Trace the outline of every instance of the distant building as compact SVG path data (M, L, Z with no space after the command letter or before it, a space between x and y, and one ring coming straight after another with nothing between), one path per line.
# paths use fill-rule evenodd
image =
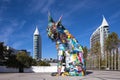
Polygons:
M31 53L28 51L24 49L20 50L17 51L19 52L23 52L27 53L27 54L29 57Z
M101 25L94 31L90 38L90 45L91 49L96 42L100 42L101 50L101 55L103 59L104 56L104 49L105 51L104 44L105 40L108 36L109 32L109 27L108 23L103 15L103 20Z
M0 53L3 54L1 56L3 57L0 57L0 66L3 65L1 66L5 66L7 61L9 58L10 54L16 55L18 52L19 51L9 46L3 45L3 47L5 51L1 50L0 49ZM1 42L0 41L0 43L1 43ZM2 47L2 46L1 45L1 47Z
M41 39L38 28L36 26L36 29L33 36L33 50L34 50L33 54L33 58L37 60L40 60L41 58Z
M9 50L11 54L14 54L15 55L19 53L20 52L26 52L28 56L30 56L30 52L29 52L26 50L18 50L13 48L9 46L7 46L7 50Z
M11 53L12 54L16 55L17 54L19 50L13 48L9 46L7 46L7 51L8 49Z

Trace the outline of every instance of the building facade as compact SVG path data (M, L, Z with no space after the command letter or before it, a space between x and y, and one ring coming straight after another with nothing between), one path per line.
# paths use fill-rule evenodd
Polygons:
M41 60L41 39L38 28L36 26L36 29L33 36L33 50L34 50L33 54L33 58L37 60Z
M104 44L105 40L108 36L109 32L109 27L108 23L105 18L103 15L103 17L102 24L94 31L90 38L90 48L92 48L95 43L98 42L100 43L101 51L101 55L103 59L104 56L104 50L105 52Z
M9 46L7 46L7 51L8 49L11 53L12 54L16 55L16 54L20 51Z

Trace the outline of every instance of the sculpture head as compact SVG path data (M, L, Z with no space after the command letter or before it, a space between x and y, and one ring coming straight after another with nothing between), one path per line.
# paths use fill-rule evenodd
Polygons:
M61 23L62 15L57 22L54 21L50 15L49 13L48 15L48 26L47 31L49 38L53 41L57 41L63 39L65 39L63 38L67 36L65 35L64 36L62 35L60 34L65 34L64 30L65 30L65 29Z

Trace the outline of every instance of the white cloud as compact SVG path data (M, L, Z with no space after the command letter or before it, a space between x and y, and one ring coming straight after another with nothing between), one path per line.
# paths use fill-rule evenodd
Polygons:
M1 5L0 8L0 16L1 18L4 12L7 8L5 5Z
M50 6L53 4L55 0L51 0L47 1L47 2L46 6L45 4L42 10L42 13L49 11Z
M15 31L17 31L23 27L26 22L27 21L22 20L24 21L11 20L10 22L8 19L7 23L8 21L8 24L6 24L1 27L0 34L0 41L2 41L6 43L4 44L8 44L11 39L11 38ZM3 21L2 21L3 23L5 22Z
M1 18L4 13L4 11L6 11L8 7L7 5L12 1L10 0L1 0L0 3L1 3L0 8L0 16Z
M79 2L75 5L74 6L72 5L73 6L72 9L67 12L68 16L69 15L74 12L81 9L82 8L86 6L86 4L85 6L86 1L81 1L83 2Z
M83 10L91 8L94 8L92 7L96 4L95 0L93 3L91 0L80 0L75 3L70 4L72 5L68 5L68 8L67 13L65 10L65 16L68 17L73 13L75 12L79 13L77 12L83 12Z
M7 27L7 28L0 31L0 41L3 41L7 44L9 40L10 35L13 33L14 29L9 27Z
M12 0L3 0L4 2L8 2L8 3Z
M0 22L2 22L2 19L0 17Z
M28 10L30 13L34 13L39 12L44 13L48 11L50 7L54 2L56 0L32 0L30 4L28 4Z
M116 11L118 12L112 14L110 17L110 24L113 24L117 22L119 23L118 20L120 15L120 11Z
M18 30L22 28L23 28L23 27L26 22L25 20L19 21L16 19L10 21L11 26L16 28L16 30Z
M120 11L119 11L115 13L110 17L110 19L114 19L119 18L120 14Z
M11 46L16 49L18 49L23 45L23 41L17 41L15 42L11 45Z

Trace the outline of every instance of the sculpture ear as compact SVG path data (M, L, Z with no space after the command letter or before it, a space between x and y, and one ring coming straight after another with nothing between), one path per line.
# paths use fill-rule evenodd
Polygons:
M61 24L62 15L61 15L59 19L56 23L56 27L60 22Z
M51 16L49 11L48 13L48 22L52 22L53 24L54 21Z

